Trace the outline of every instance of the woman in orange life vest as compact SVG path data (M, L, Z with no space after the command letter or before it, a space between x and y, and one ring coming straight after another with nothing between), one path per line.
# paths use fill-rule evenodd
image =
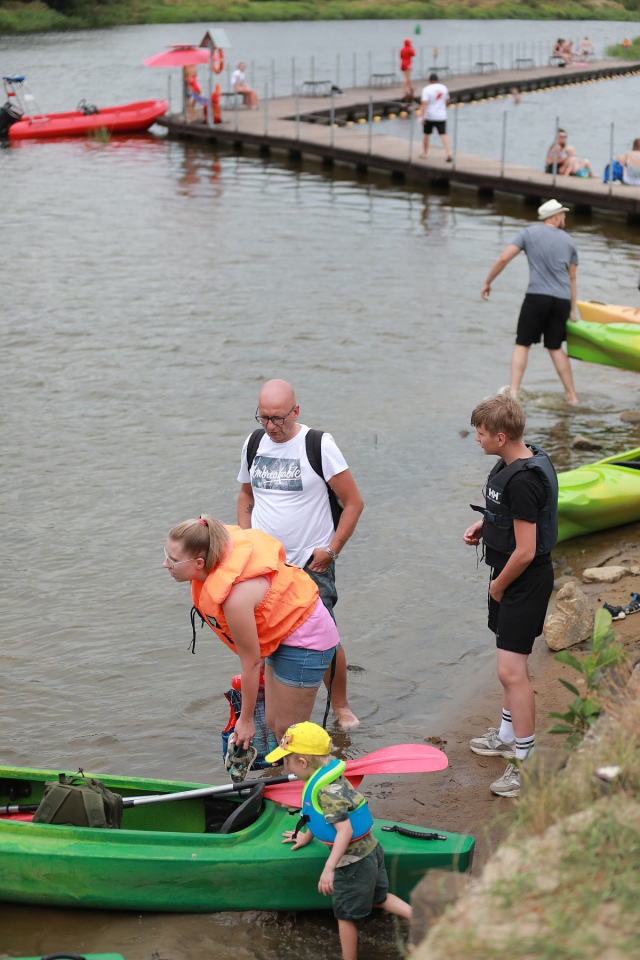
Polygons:
M177 525L169 532L163 565L177 582L191 582L193 605L221 640L240 657L242 684L242 710L235 727L236 743L247 749L255 732L253 719L262 663L264 658L266 721L279 741L292 723L309 720L320 684L340 641L336 627L320 598L314 581L298 567L287 564L284 548L275 538L256 529L243 530L205 515Z

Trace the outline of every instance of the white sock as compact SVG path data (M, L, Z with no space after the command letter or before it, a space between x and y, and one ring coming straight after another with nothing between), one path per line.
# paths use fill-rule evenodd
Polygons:
M503 708L501 725L499 731L499 737L502 742L508 744L513 743L515 739L515 735L512 723L510 712Z
M535 742L535 734L530 735L532 736L521 738L516 738L516 760L522 761L529 757L534 750Z

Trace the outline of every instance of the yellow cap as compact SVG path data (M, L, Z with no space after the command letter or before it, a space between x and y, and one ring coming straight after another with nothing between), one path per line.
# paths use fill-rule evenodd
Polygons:
M327 732L321 727L313 722L305 721L291 726L286 730L279 747L269 753L265 758L267 762L273 763L291 753L322 756L329 755L331 747L331 740Z

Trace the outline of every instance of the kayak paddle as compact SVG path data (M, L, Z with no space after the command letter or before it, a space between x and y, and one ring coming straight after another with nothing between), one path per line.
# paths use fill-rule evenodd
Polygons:
M447 768L448 762L446 755L435 747L423 744L402 744L382 748L360 758L346 761L345 775L355 787L359 786L364 775L433 772ZM208 796L238 793L249 789L258 782L265 782L264 797L285 805L300 806L303 782L298 780L292 775L268 778L263 781L247 780L239 783L204 787L185 791L124 798L123 808ZM0 807L0 815L33 812L38 808L38 804L21 804Z

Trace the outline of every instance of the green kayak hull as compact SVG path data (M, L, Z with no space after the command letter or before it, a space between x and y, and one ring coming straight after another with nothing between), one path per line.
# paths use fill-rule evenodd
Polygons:
M636 323L603 323L579 320L567 322L567 350L569 357L589 362L612 366L627 370L640 371L640 325Z
M330 908L330 902L318 892L317 883L327 856L327 848L317 840L294 852L282 840L282 833L295 827L298 815L267 799L257 820L236 833L220 834L204 832L213 805L239 803L236 799L214 797L162 802L124 809L120 830L85 828L0 819L0 900L58 907L171 912L211 912L223 910L270 910L291 911ZM429 868L465 871L471 868L475 839L436 829L446 840L417 839L381 830L394 821L375 820L374 833L384 848L391 891L405 899ZM46 780L57 780L58 772L0 766L0 805L38 803ZM198 789L207 785L99 775L106 786L125 797ZM23 796L18 801L11 781L21 781ZM432 823L412 828L419 831L437 831Z
M558 542L640 520L640 447L622 454L558 474L559 488L558 510L559 516L559 527Z

